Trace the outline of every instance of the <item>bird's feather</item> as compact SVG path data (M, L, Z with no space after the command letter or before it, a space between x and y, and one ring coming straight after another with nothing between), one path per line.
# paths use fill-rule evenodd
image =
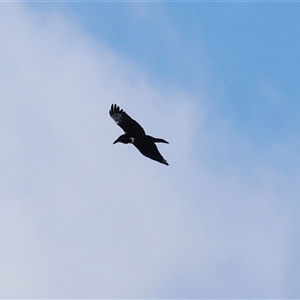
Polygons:
M139 136L141 135L145 135L145 132L143 128L134 120L123 110L118 106L116 104L112 104L109 113L112 118L124 131L126 133L131 137Z

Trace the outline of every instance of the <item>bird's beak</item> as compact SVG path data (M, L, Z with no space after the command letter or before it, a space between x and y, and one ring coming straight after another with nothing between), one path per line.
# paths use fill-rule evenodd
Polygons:
M115 144L119 141L117 140L116 140L112 143Z

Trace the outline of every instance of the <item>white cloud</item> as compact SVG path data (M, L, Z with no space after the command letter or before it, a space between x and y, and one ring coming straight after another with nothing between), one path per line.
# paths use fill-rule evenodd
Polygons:
M1 199L0 298L64 298L203 297L280 297L284 291L283 276L289 236L289 222L274 206L277 199L273 188L278 180L263 173L259 186L246 183L231 169L227 175L214 174L200 165L201 158L195 165L191 149L196 137L192 127L201 127L205 119L205 112L192 96L170 87L164 90L148 82L146 77L129 62L119 57L103 45L85 37L80 30L57 15L32 13L19 4L3 5L0 13L1 93ZM118 103L134 118L141 122L148 133L170 140L170 145L160 145L160 150L171 165L166 167L141 156L136 149L127 145L112 145L113 140L122 132L109 117L108 110L111 103Z

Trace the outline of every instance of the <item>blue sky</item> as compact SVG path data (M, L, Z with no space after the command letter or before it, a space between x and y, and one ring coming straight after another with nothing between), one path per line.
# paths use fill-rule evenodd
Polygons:
M1 105L1 129L0 298L299 298L300 243L299 204L299 99L300 2L200 2L180 3L167 2L93 2L1 3L0 19ZM144 157L130 145L111 145L122 132L107 115L111 103L117 103L144 127L148 134L169 140L170 145L159 145L159 149L171 166L166 167Z
M297 77L298 39L297 31L292 29L299 26L298 3L221 3L212 3L110 3L89 3L65 4L64 9L70 11L71 5L85 28L94 36L103 40L111 47L125 55L138 64L157 80L164 80L194 90L204 89L203 84L205 79L226 89L226 94L216 100L227 110L237 111L236 122L240 122L245 118L245 129L257 121L255 115L261 111L260 103L250 104L248 102L260 102L255 92L259 87L259 81L269 81L265 84L273 84L278 89L278 93L292 101L297 90ZM261 112L266 117L267 111Z

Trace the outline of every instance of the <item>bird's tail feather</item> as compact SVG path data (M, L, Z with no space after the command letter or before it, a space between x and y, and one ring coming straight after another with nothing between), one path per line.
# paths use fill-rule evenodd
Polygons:
M155 143L159 142L164 143L169 143L163 139L159 138L154 138L154 142L157 142Z

